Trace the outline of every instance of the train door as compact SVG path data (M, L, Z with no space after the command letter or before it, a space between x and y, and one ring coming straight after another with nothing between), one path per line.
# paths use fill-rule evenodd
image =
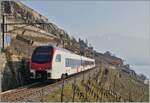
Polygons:
M56 75L59 79L61 76L63 71L62 60L62 55L61 54L57 54L55 60L55 69L54 67L55 71L54 75L55 73L55 77Z

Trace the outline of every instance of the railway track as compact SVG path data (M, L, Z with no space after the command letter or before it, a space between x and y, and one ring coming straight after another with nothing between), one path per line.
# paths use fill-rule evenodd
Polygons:
M51 82L47 81L41 82L37 82L23 87L11 90L10 90L0 93L1 97L1 101L4 102L9 102L26 101L41 101L41 97L49 94L50 93L51 93L57 89L61 88L62 84L63 84L63 80L58 80L60 81ZM64 80L64 86L65 84L69 84L73 83L74 79L75 76L77 78L75 79L81 80L83 76L83 72L84 74L84 78L87 79L89 75L94 75L92 74L97 73L98 67L95 67L95 68L87 70L87 71L82 72L75 75L73 75L65 79Z

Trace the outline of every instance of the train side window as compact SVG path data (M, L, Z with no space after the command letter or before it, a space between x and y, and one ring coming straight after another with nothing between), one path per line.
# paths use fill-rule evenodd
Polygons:
M59 54L57 54L55 62L56 61L57 62L61 62L61 55Z
M67 57L65 60L65 66L68 67L69 67L69 59Z

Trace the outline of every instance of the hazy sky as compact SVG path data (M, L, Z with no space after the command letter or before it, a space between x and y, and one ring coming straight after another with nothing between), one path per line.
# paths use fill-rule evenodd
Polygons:
M66 0L62 1L47 1L49 0L41 1L29 1L31 0L22 2L39 12L45 16L48 17L49 21L54 23L61 28L62 28L70 34L77 38L81 37L83 39L87 38L89 42L93 45L95 49L101 52L104 52L108 50L115 54L117 56L122 57L125 61L125 62L129 63L133 66L144 66L147 68L143 68L139 69L141 73L142 72L145 73L145 71L150 73L150 69L149 65L150 65L149 45L150 37L149 39L150 32L149 27L150 29L150 1L94 1L70 1Z

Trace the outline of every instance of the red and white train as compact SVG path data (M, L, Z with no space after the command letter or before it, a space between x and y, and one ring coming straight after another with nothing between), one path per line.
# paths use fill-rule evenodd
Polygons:
M40 46L34 49L32 56L30 63L30 78L36 79L40 78L53 79L59 79L63 77L63 76L67 76L84 71L88 69L94 68L95 66L95 60L90 58L84 57L73 53L65 49L60 48L53 46Z

